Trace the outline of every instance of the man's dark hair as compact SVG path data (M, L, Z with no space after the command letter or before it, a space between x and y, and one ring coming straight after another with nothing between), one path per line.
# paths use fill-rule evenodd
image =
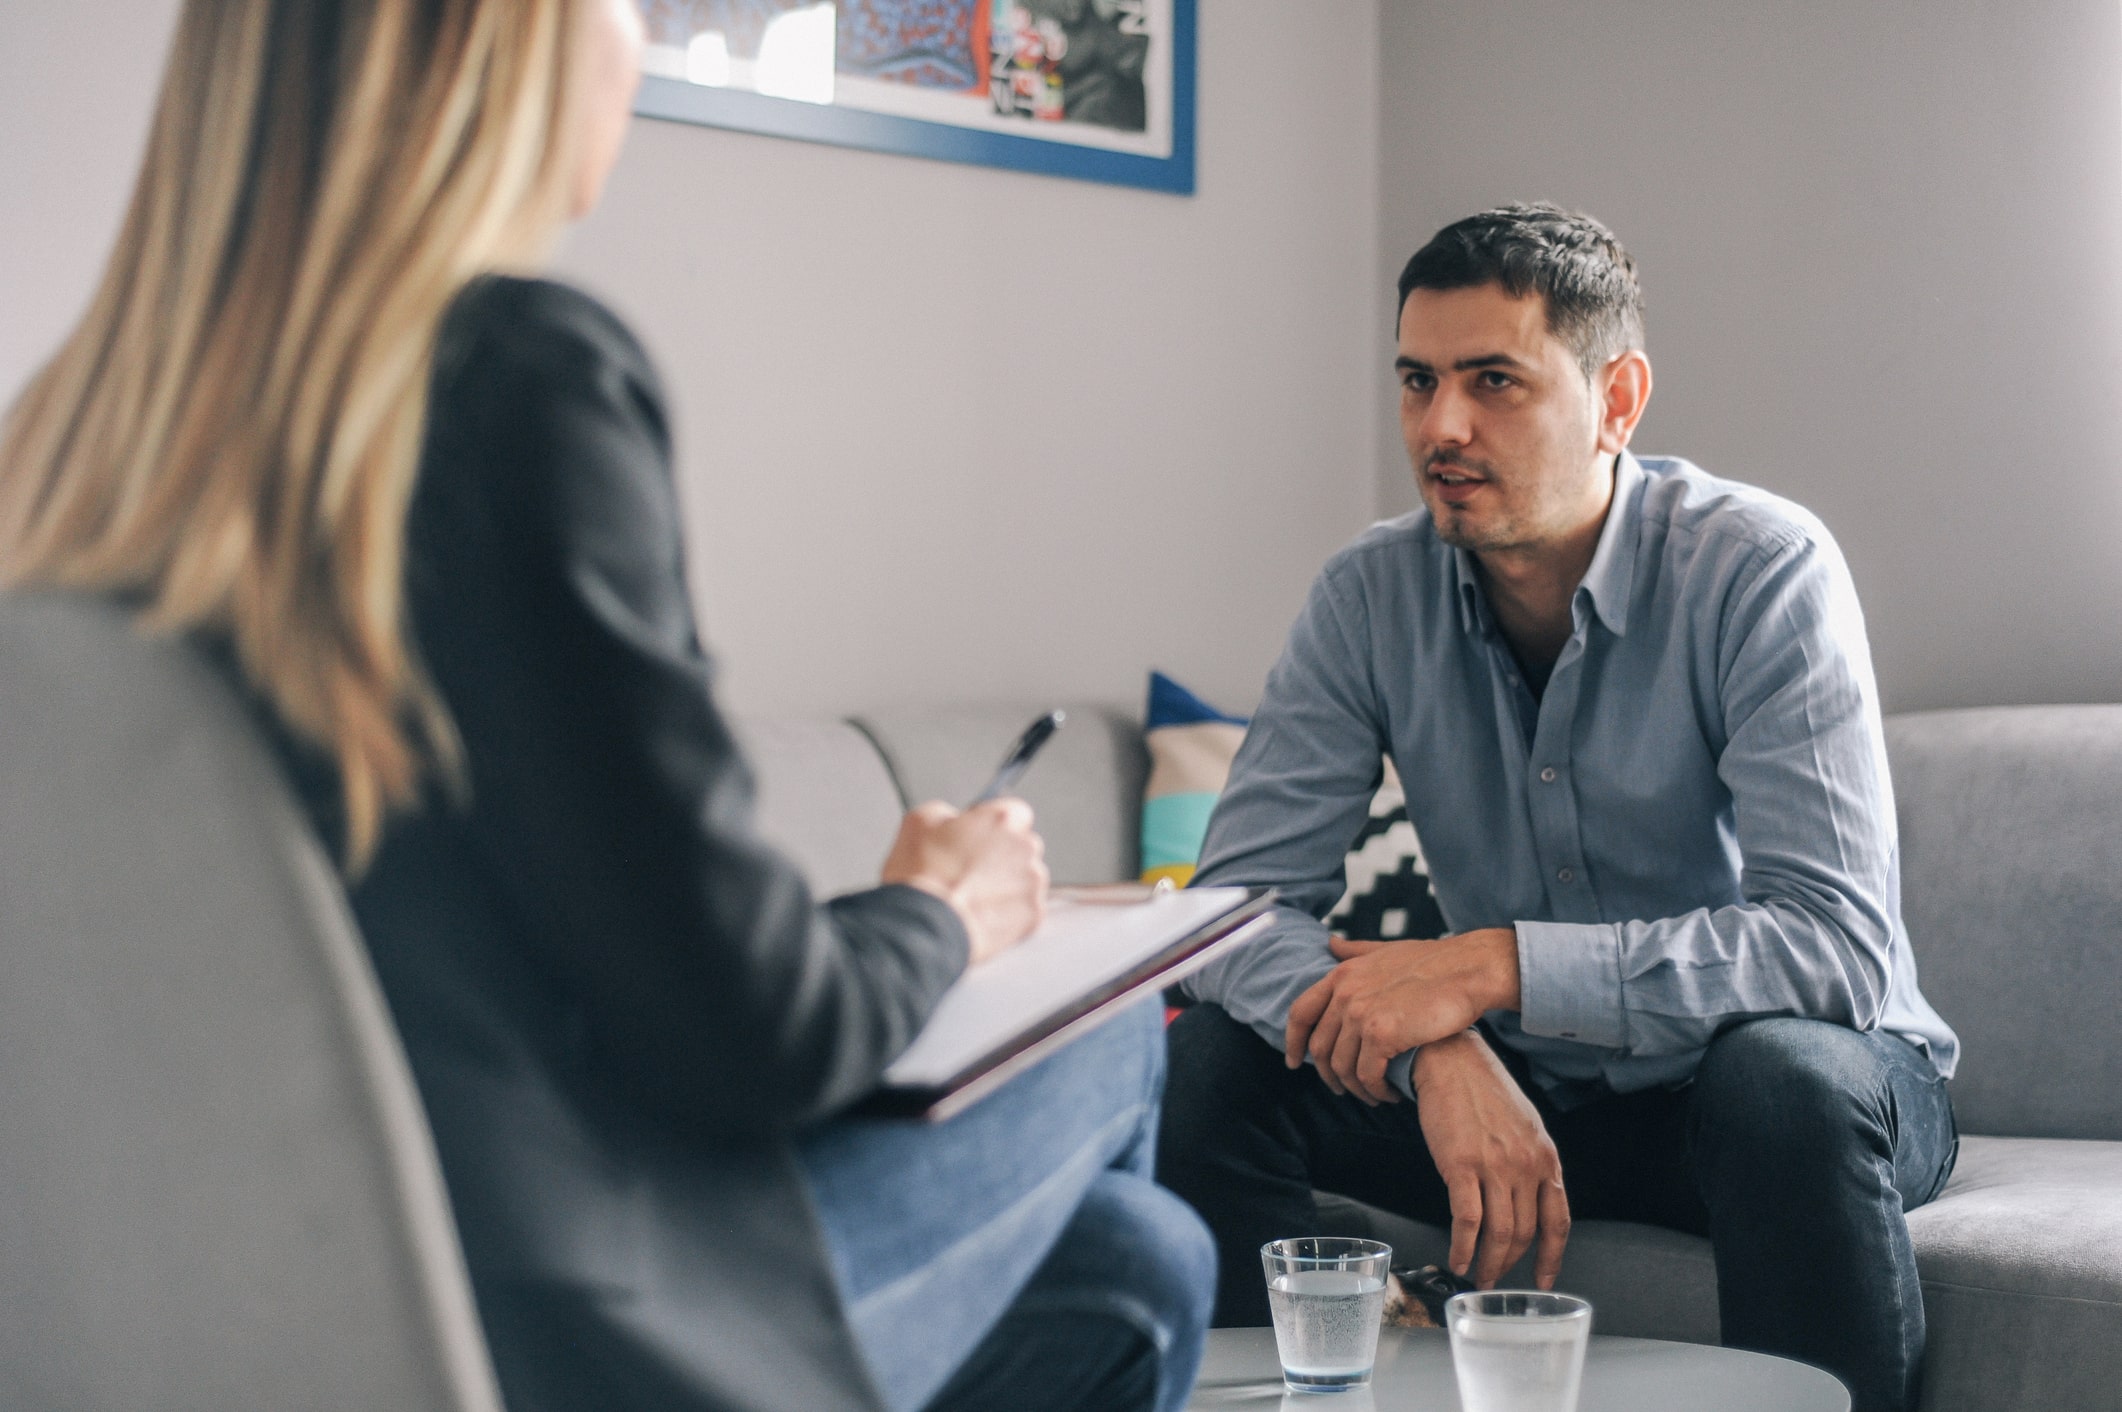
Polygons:
M1415 289L1452 290L1495 284L1516 299L1535 293L1543 298L1549 330L1573 351L1588 380L1612 357L1643 344L1642 298L1634 262L1613 234L1596 219L1546 203L1507 205L1459 220L1438 231L1408 262L1399 278L1396 316Z

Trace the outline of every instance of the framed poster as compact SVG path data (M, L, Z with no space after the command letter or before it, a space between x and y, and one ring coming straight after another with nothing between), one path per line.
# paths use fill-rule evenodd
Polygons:
M641 0L649 32L638 114L774 135L1189 194L1194 190L1195 0Z

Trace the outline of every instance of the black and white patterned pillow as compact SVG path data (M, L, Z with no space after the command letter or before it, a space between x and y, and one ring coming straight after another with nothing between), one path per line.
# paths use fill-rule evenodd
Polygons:
M1388 759L1384 779L1373 798L1368 817L1346 856L1347 891L1326 921L1334 933L1363 941L1442 937L1448 931L1433 891L1419 840L1406 812L1404 794L1396 772Z

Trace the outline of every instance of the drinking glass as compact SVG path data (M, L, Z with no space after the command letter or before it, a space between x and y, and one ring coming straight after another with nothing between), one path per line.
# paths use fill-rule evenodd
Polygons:
M1573 1296L1540 1292L1502 1290L1459 1294L1445 1303L1445 1315L1463 1412L1575 1412L1591 1321L1591 1304Z
M1292 1392L1336 1392L1368 1385L1373 1370L1391 1252L1390 1246L1373 1240L1337 1237L1304 1237L1274 1241L1262 1247L1261 1253L1285 1384Z

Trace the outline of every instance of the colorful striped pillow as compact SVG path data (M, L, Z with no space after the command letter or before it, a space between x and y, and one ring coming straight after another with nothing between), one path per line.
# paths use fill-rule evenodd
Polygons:
M1145 742L1152 758L1141 822L1142 881L1169 880L1174 886L1185 887L1195 870L1212 810L1228 779L1231 763L1244 736L1247 720L1222 713L1161 672L1151 672L1145 718Z

